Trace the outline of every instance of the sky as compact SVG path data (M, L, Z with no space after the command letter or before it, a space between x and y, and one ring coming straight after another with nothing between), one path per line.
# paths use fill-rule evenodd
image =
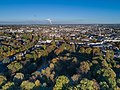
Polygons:
M51 19L53 24L120 24L120 0L0 0L0 23L39 23L43 23L45 24L50 23L45 19Z

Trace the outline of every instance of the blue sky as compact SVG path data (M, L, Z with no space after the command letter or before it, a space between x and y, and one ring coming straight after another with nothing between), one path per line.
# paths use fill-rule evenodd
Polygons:
M44 20L48 18L49 18L53 20L53 23L66 23L71 24L80 23L120 23L120 0L0 0L0 23L12 23L32 23L30 22L39 23L48 23Z

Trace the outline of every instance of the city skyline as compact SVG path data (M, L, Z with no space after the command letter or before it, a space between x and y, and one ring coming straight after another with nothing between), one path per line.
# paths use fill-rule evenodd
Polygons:
M118 0L102 0L98 1L94 0L75 0L77 1L71 0L58 0L60 1L54 0L0 0L0 12L1 10L0 19L0 24L15 24L13 23L19 24L23 23L24 24L33 24L31 23L38 24L49 24L49 22L45 20L47 19L51 19L53 22L53 24L97 24L95 23L102 24L120 24L120 7L119 5L120 1Z

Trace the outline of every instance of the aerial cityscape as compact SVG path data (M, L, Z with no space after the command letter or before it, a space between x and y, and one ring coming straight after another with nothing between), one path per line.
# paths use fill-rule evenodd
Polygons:
M120 1L116 0L99 0L101 1L92 0L46 0L42 1L38 0L1 0L0 3L0 90L120 90L120 16L120 7L119 5Z

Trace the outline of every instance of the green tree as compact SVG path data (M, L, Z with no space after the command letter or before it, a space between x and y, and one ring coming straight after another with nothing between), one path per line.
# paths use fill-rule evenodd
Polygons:
M32 54L27 54L24 56L28 59L29 59L33 58Z
M13 79L14 82L19 84L20 83L21 83L24 78L24 74L20 73L16 73L16 74Z
M85 53L85 48L83 47L81 47L79 51L81 53Z
M102 90L109 90L109 88L108 84L104 81L102 82L100 82L100 86Z
M40 81L38 80L35 81L35 86L38 87L41 85Z
M20 86L21 86L21 89L24 90L33 90L35 86L36 85L32 82L27 81L23 81Z
M5 76L1 75L0 76L0 87L1 85L2 87L3 83L4 85L7 80L7 78Z
M110 88L115 89L116 87L116 73L110 68L102 68L104 69L99 69L97 72L98 76L99 74L100 80L106 81L108 84Z
M106 55L105 59L109 62L114 59L114 52L109 50L106 51Z
M106 52L106 60L111 61L109 60L110 58L110 51L108 49Z
M117 84L120 88L120 78L118 78L117 80Z
M6 84L2 86L2 90L15 90L15 86L14 82L7 82Z
M95 80L89 80L86 78L85 78L81 80L80 83L74 86L72 86L68 87L68 90L99 90L100 88L98 84Z
M15 61L15 62L10 63L7 67L8 67L9 70L13 73L17 71L18 71L23 68L23 65L20 63Z
M84 51L88 54L91 54L92 50L92 48L88 48Z
M10 63L10 59L8 58L4 58L6 59L3 59L2 63L5 64Z
M85 78L86 79L82 79L80 82L80 90L98 90L100 88L96 85L94 84L98 82L94 82L93 80L89 80Z
M57 78L55 86L54 85L53 90L63 90L64 86L67 87L65 85L69 83L69 81L68 77L67 77L63 75L61 76L60 76Z

